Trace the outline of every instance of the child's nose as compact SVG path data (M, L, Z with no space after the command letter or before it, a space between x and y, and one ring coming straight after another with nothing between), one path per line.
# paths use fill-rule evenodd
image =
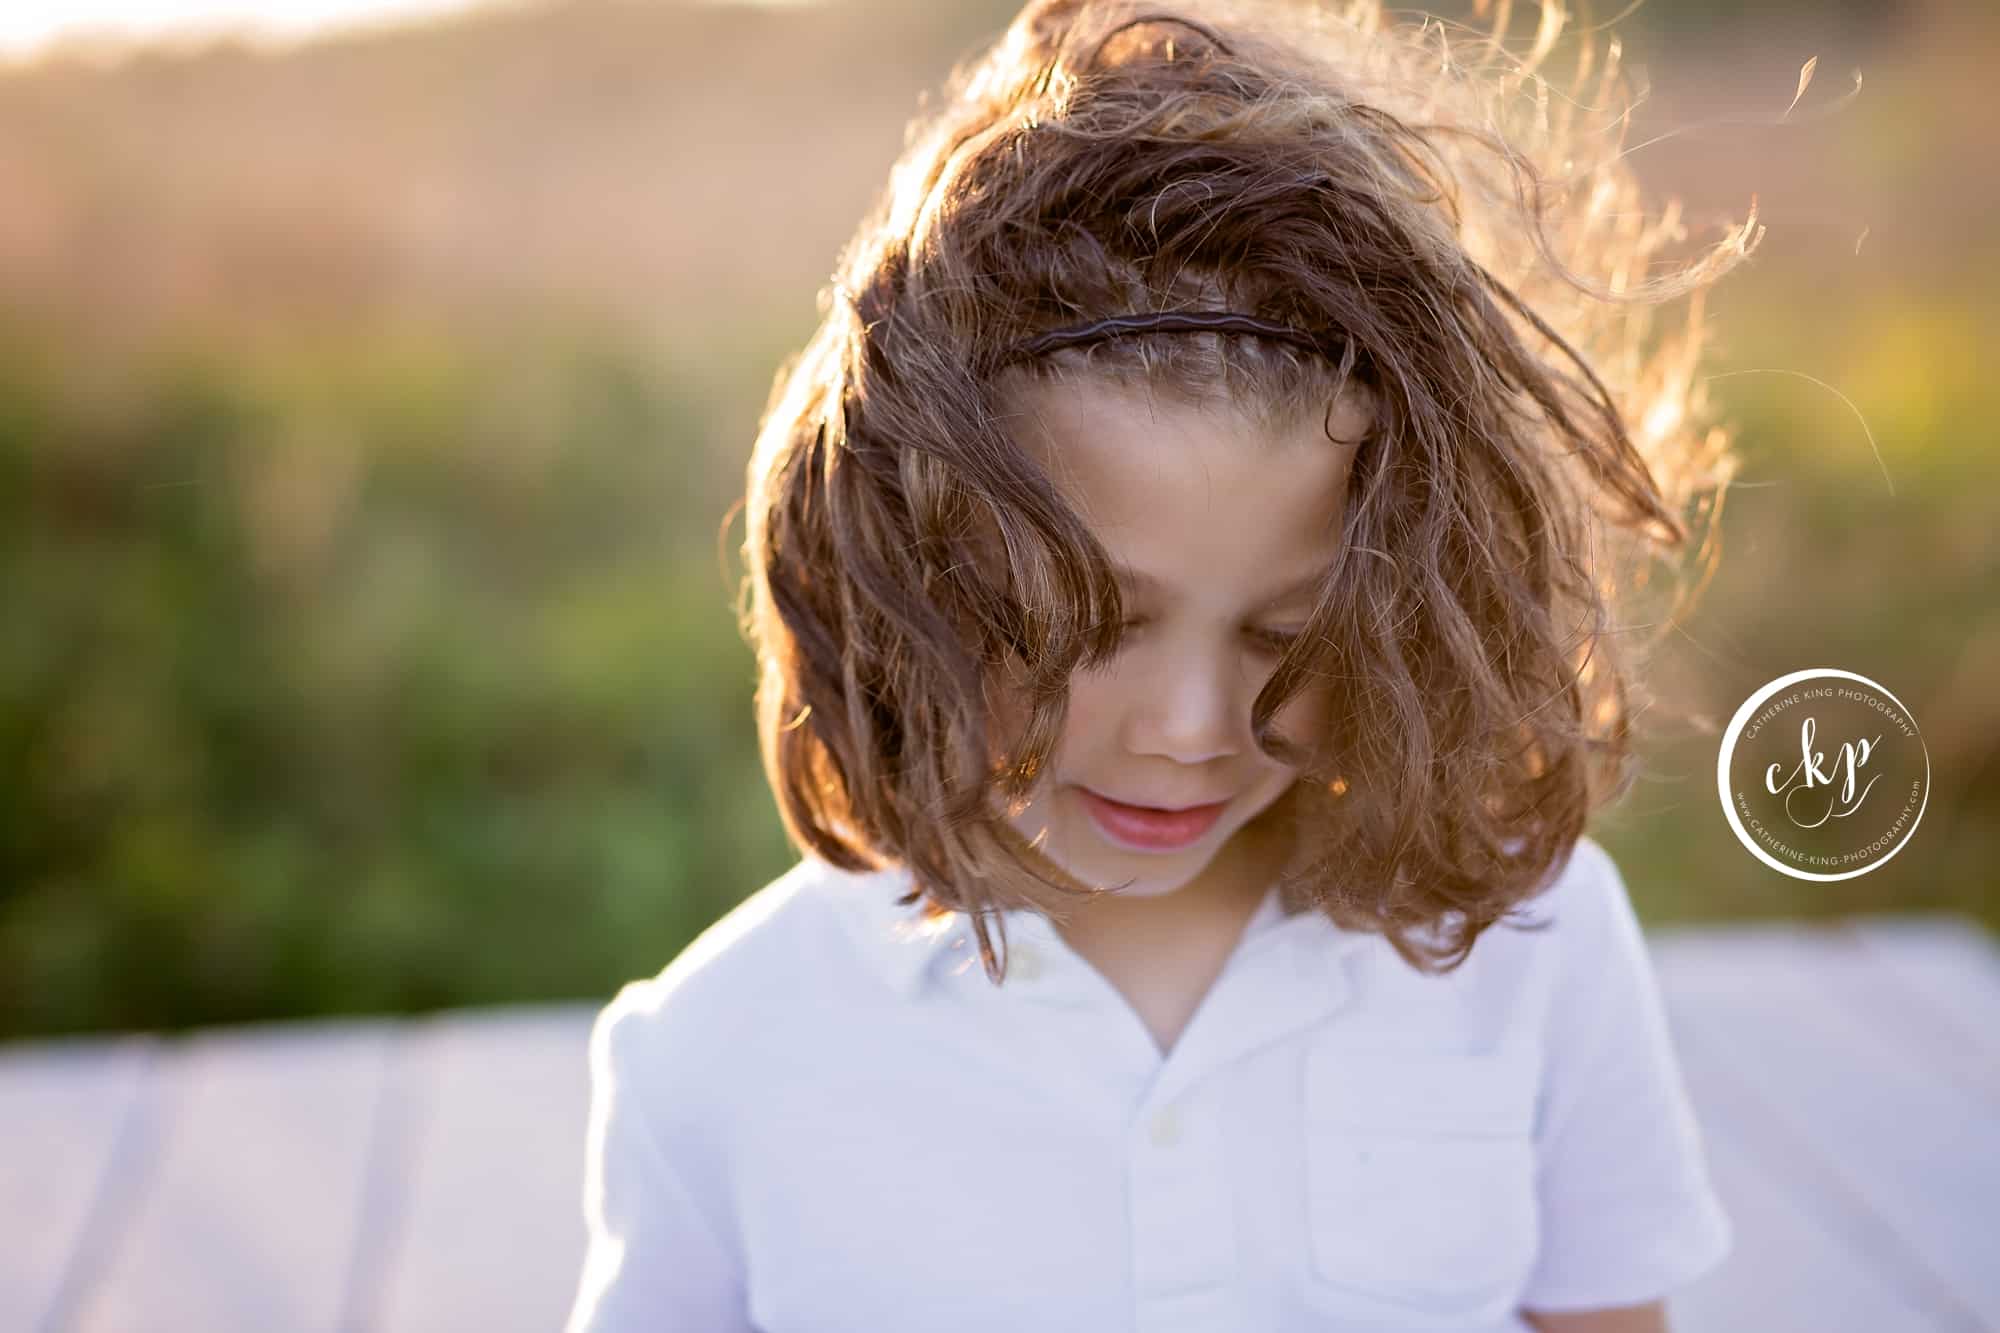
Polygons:
M1136 683L1128 725L1127 747L1134 752L1168 758L1193 766L1237 753L1248 738L1250 698L1236 663L1217 661L1178 662Z

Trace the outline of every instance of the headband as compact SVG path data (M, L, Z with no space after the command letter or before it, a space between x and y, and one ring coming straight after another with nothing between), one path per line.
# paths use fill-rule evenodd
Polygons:
M1208 312L1166 312L1112 316L1083 325L1046 332L1010 348L1002 357L1002 365L1032 358L1065 347L1083 345L1125 335L1155 332L1231 332L1253 334L1286 342L1320 356L1330 355L1325 341L1292 326L1234 312L1212 311Z

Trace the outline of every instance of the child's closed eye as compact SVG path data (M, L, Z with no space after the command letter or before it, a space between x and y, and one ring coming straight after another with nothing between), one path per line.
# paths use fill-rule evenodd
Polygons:
M1289 650L1305 636L1303 630L1251 629L1246 632L1253 642L1272 653L1280 655ZM1129 635L1136 630L1144 627L1149 622L1143 617L1133 617L1119 623L1121 635Z
M1290 631L1276 630L1256 630L1254 634L1276 652L1281 653L1288 651L1304 637L1303 630Z

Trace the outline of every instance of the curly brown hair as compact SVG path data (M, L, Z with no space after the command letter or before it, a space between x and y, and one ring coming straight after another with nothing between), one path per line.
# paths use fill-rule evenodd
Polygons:
M988 977L1005 976L986 925L1004 907L1062 913L1065 899L1090 892L1027 846L1002 807L1026 799L1063 731L1069 677L1117 653L1124 614L1106 551L1005 426L1001 403L1021 385L1089 375L1236 405L1254 421L1295 420L1359 381L1379 409L1353 463L1345 536L1301 640L1279 660L1251 710L1258 745L1300 772L1285 801L1296 848L1278 883L1285 906L1383 935L1412 967L1450 971L1486 929L1547 887L1597 809L1630 787L1638 646L1615 643L1611 604L1666 560L1677 613L1714 568L1716 517L1735 462L1695 380L1704 287L1747 256L1762 235L1754 215L1665 273L1652 256L1686 235L1676 200L1649 220L1621 148L1631 95L1612 38L1602 57L1585 41L1567 93L1536 72L1557 44L1561 9L1545 8L1530 51L1508 50L1504 3L1491 33L1385 19L1377 0L1342 5L1212 0L1171 8L1109 0L1033 0L988 51L951 71L943 98L912 124L884 192L840 257L815 335L778 373L747 473L745 630L760 661L757 715L763 759L791 838L850 871L904 864L930 913L970 912ZM1196 331L1121 338L1022 358L1023 339L1115 313L1227 309L1290 325L1343 350L1336 359L1253 333ZM1312 687L1337 693L1327 734L1302 741L1276 734L1274 714ZM989 689L1024 698L1028 723L1005 741L993 734ZM1652 339L1651 306L1689 297L1685 328Z

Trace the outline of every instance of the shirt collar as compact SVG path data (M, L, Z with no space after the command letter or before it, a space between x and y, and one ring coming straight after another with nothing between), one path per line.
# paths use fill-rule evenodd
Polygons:
M865 961L903 999L921 995L943 960L963 960L973 968L981 967L968 915L959 911L935 922L925 922L922 902L900 907L896 901L911 890L913 880L907 866L852 874L828 865L832 890ZM1317 973L1328 960L1368 946L1378 936L1339 927L1318 910L1285 916L1274 884L1266 893L1244 928L1243 948L1263 948L1266 934L1288 941L1293 964ZM1060 938L1048 917L1029 909L1011 909L1001 912L1009 945L1030 941L1046 946L1058 946Z

